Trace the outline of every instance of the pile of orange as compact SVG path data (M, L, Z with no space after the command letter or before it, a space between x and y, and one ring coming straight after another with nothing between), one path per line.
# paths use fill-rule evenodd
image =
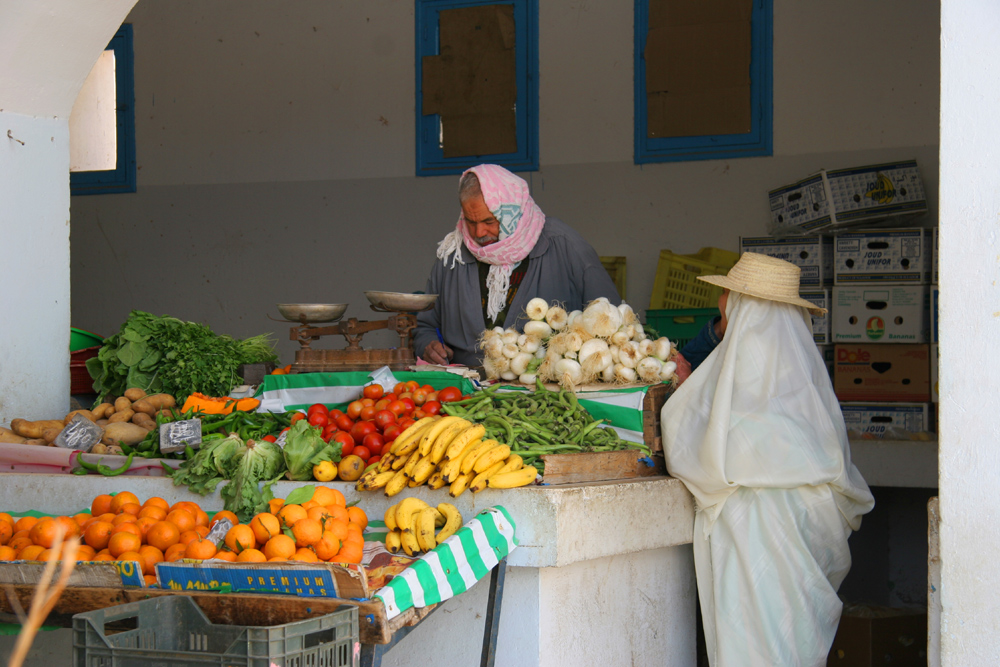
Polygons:
M138 561L148 584L156 584L155 563L185 559L203 560L213 558L231 561L253 562L291 560L314 562L360 563L363 547L363 533L368 518L359 507L346 508L343 494L333 488L316 487L313 498L299 505L284 505L281 499L271 500L271 512L259 514L248 524L240 524L234 513L224 510L211 517L195 502L183 501L170 505L163 498L153 497L142 503L132 492L98 495L93 501L90 513L83 512L74 516L12 518L11 514L0 512L0 561L25 560L46 561L61 529L65 538L79 536L81 541L77 561ZM212 525L224 517L234 524L220 547L206 538Z

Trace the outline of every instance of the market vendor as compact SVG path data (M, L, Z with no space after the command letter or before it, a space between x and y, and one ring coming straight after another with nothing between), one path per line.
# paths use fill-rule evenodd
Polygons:
M848 537L875 504L869 488L852 462L845 424L824 362L813 340L809 314L826 312L798 296L799 268L783 260L746 252L727 275L698 278L726 289L718 302L724 326L719 343L666 403L661 414L664 453L668 472L682 481L697 501L693 539L697 583L709 660L713 667L732 665L824 666L838 626L842 604L836 593L851 565Z
M568 311L582 308L596 298L605 297L617 305L622 300L595 250L575 231L558 219L546 216L531 198L527 182L502 167L485 163L465 171L459 181L459 201L462 211L456 227L438 245L437 258L427 283L426 292L439 295L434 308L419 314L413 338L415 354L430 363L475 366L482 364L476 341L485 329L501 326L505 328L518 327L528 300L537 297L560 304Z

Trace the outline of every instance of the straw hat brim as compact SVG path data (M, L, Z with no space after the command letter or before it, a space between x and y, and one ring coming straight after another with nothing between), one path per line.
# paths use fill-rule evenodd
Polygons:
M763 299L790 304L806 308L812 315L823 315L827 314L827 309L817 307L815 304L799 297L795 297L770 293L757 289L752 286L743 285L724 275L711 275L707 276L697 276L699 280L740 293Z

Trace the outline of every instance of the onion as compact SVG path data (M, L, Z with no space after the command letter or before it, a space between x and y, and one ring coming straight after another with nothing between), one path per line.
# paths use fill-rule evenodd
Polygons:
M482 344L482 348L486 357L494 357L501 356L504 345L502 339L497 335L492 335Z
M634 369L642 357L639 352L638 348L638 344L633 341L630 341L619 348L619 362L626 367Z
M654 351L654 342L647 338L639 341L639 350L643 357L647 357L652 356Z
M662 364L659 360L654 357L647 356L641 359L636 366L636 373L643 382L652 383L660 382L660 372Z
M662 337L654 341L653 357L654 356L664 362L669 359L671 352L671 344L668 338Z
M613 367L613 363L610 352L605 345L605 349L600 349L589 354L586 359L581 359L581 367L583 375L588 381L601 375L608 367Z
M677 368L677 364L672 361L668 361L661 366L660 373L660 379L665 382L670 381L673 377Z
M585 330L593 336L609 338L621 327L622 319L620 311L605 298L601 297L591 302L581 316L582 323Z
M636 373L634 369L620 364L613 366L616 380L622 383L629 384L636 382Z
M519 354L519 350L516 344L505 344L502 349L502 356L512 360L515 357Z
M509 370L503 372L500 376L502 380L509 381L513 381L517 379L518 375Z
M632 341L640 342L648 338L642 325L638 323L632 325L633 330Z
M572 326L579 318L582 314L582 310L574 310L567 314L567 326Z
M520 333L514 329L507 329L502 335L502 340L505 345L516 345Z
M603 339L597 338L593 338L583 343L578 353L578 358L581 363L585 362L589 357L596 353L609 351L609 346Z
M574 360L564 358L557 362L555 369L555 373L558 380L561 385L566 388L571 388L581 383L583 378L582 370L579 363Z
M620 348L616 345L612 345L608 347L612 357L613 363L617 364L620 360L619 356L620 354Z
M625 325L635 324L639 323L639 320L631 306L624 302L618 306L618 308L622 318L622 323Z
M553 330L561 330L567 325L568 319L567 312L562 307L556 306L551 306L546 313L545 318L546 321Z
M543 345L539 345L538 349L534 352L534 357L540 359L544 359L547 354L547 348Z
M628 342L631 338L630 334L623 328L615 332L610 338L610 340L613 345L620 346Z
M509 371L516 375L520 375L526 372L528 365L534 356L530 353L526 352L521 352L511 359Z
M581 348L584 342L583 337L578 333L572 332L567 335L565 342L565 350L571 352L578 352Z
M541 339L535 336L524 334L518 339L518 346L520 350L533 354L537 351L541 344Z
M522 384L527 385L535 385L537 377L536 373L523 373L518 377L518 381Z
M537 321L545 319L546 314L548 310L548 304L543 298L535 297L530 300L525 307L525 313L532 321Z
M608 383L614 382L615 378L615 368L614 363L606 367L601 373L601 381Z
M528 335L538 336L540 338L545 338L552 334L552 328L544 321L532 320L524 324L524 333Z
M563 358L576 360L578 358L578 354L576 351L568 350L563 353Z

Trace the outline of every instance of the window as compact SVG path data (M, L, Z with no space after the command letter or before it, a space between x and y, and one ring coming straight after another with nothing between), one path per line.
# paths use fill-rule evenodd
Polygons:
M635 0L635 163L642 163L772 155L772 0Z
M416 173L423 176L460 173L467 168L485 162L500 164L513 171L538 170L538 0L491 1L416 0Z
M76 100L70 119L71 172L70 176L71 194L77 195L136 192L136 177L132 25L123 24L96 63Z

